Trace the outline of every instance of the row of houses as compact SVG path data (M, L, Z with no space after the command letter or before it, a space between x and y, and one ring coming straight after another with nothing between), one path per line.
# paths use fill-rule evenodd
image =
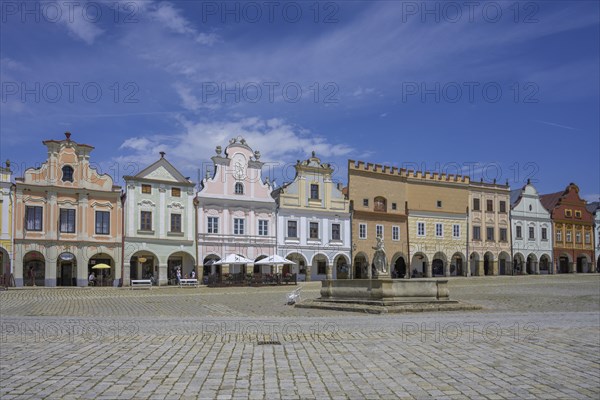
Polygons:
M593 272L600 261L600 214L597 203L588 204L579 197L579 188L571 183L564 191L540 196L530 182L513 192L507 185L472 181L466 176L407 170L348 160L348 186L333 181L334 169L315 155L296 163L294 180L277 187L262 175L261 154L240 137L231 139L225 149L218 145L212 158L212 167L198 186L180 173L161 152L158 160L133 176L124 176L125 188L115 185L112 178L89 166L93 147L73 141L68 131L63 140L44 140L49 155L39 168L28 169L12 182L9 162L0 171L2 189L0 241L2 276L11 275L17 286L32 284L50 286L86 286L90 272L99 275L100 283L128 286L131 279L153 278L162 286L173 282L178 268L185 276L194 272L199 276L231 274L232 267L215 263L232 253L257 261L274 253L296 262L281 272L297 274L300 280L368 278L377 237L382 238L388 259L390 278L417 277ZM249 264L238 267L249 273L270 273L270 267ZM108 269L94 269L100 264L108 265Z

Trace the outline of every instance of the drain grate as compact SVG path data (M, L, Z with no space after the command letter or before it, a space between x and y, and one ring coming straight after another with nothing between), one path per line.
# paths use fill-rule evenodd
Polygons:
M279 341L259 341L258 340L257 345L281 345L281 342Z

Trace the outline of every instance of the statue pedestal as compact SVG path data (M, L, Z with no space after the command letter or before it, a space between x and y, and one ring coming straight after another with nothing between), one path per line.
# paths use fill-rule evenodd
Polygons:
M481 309L481 307L466 304L451 300L449 296L448 280L442 279L392 279L387 278L383 279L322 280L321 297L314 300L308 300L298 303L295 307L306 308L317 308L344 311L352 311L376 313L423 311L452 311Z

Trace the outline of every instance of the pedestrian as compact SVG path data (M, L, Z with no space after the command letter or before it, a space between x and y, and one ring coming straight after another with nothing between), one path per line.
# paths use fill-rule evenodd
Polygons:
M191 275L191 279L195 279L196 277L195 271L193 270L192 269Z
M179 285L181 280L181 272L180 268L177 268L176 275L176 281L177 285Z
M31 266L29 272L29 276L31 280L31 286L36 286L35 283L35 271L33 266Z
M91 272L88 278L88 285L90 286L94 286L96 278L94 272Z

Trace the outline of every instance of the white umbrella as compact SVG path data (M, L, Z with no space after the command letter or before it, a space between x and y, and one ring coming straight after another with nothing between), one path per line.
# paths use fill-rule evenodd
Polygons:
M230 265L252 264L255 261L248 259L243 256L236 254L231 254L226 257L212 264L215 265L223 265L225 264Z
M279 273L278 269L278 265L283 265L296 264L295 262L275 254L255 262L256 265L275 265L277 268L277 273Z

